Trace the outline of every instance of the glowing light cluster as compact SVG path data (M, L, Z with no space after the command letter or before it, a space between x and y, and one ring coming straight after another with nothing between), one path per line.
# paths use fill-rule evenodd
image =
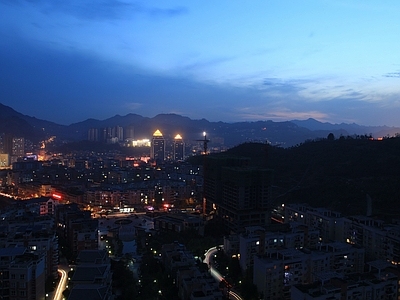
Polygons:
M142 139L140 140L136 140L132 141L132 146L135 147L150 147L151 145L151 143L149 139Z

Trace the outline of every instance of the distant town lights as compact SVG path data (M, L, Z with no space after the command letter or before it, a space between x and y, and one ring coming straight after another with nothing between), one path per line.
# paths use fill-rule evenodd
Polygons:
M151 145L151 143L149 139L142 139L140 140L133 140L132 142L132 146L135 147L150 147Z

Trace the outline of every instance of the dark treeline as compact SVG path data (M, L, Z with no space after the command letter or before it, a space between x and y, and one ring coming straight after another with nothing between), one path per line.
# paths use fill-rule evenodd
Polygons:
M339 211L346 215L355 214L365 214L367 210L367 198L371 197L372 201L373 214L381 216L385 215L393 217L400 216L400 138L386 138L382 140L373 140L365 136L355 138L323 139L316 141L310 141L294 147L286 148L275 147L260 143L244 143L220 155L236 155L250 158L252 165L270 168L274 170L274 181L272 192L275 204L295 202L300 203L308 203L313 206L320 207L325 207Z

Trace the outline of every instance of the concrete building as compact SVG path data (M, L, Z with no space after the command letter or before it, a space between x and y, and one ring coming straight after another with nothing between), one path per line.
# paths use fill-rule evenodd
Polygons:
M46 278L45 273L45 257L43 253L33 254L34 253L29 253L25 247L11 247L7 248L0 248L0 296L2 299L17 300L32 299L45 300L45 282Z
M162 215L154 218L154 226L156 230L172 231L179 232L185 231L187 230L191 230L195 231L200 234L204 234L204 226L205 226L203 218L198 215L189 214L181 213L167 213L169 214Z
M328 209L322 208L314 208L306 204L292 204L288 205L285 205L285 217L284 219L287 224L294 221L318 229L320 232L321 242L328 242L337 240L337 236L341 233L337 232L338 228L337 223L342 217L340 213Z
M185 157L185 144L181 136L182 135L177 134L174 139L173 144L173 160L176 161L183 161Z
M19 159L17 158L21 158L25 156L25 139L22 137L13 137L12 140L12 148L11 159L11 163L15 162Z
M338 213L327 209L319 208L314 208L307 205L299 204L285 205L285 222L290 223L295 221L319 230L322 243L335 240L365 248L365 255L367 261L379 259L391 262L394 265L400 265L400 224L388 224L381 220L365 216L355 216L343 217Z
M133 125L129 125L124 128L124 139L127 140L133 140L135 136L134 135L134 127Z
M112 274L110 261L106 251L96 250L83 250L79 252L76 261L76 268L70 282L71 290L68 300L92 299L105 300L112 299Z
M178 242L176 242L169 244L164 244L161 249L161 254L162 262L166 269L168 273L175 277L179 269L194 266L196 262L193 255L190 251L186 250L186 247Z
M258 291L262 293L265 299L290 299L291 287L297 284L309 284L317 281L331 273L335 276L343 276L347 274L363 272L364 263L364 249L356 247L343 243L329 243L331 244L321 245L320 248L314 251L290 249L272 250L263 255L254 255L253 283L257 285Z
M156 130L153 135L151 146L151 158L157 162L158 163L162 163L165 159L165 140L160 130Z
M341 234L337 239L348 243L363 246L366 250L366 256L367 260L374 260L379 259L391 262L394 265L400 265L400 225L396 224L386 224L381 220L377 220L370 217L360 216L351 216L340 220L337 225L341 233Z
M91 141L95 142L99 141L99 129L97 128L90 128L88 131L88 140Z
M281 225L283 226L275 226L275 228L267 228L258 226L248 227L245 228L245 233L239 235L239 245L240 265L243 271L253 266L253 259L255 255L262 255L272 250L285 249L301 249L305 248L310 249L316 249L319 241L319 232L315 229L309 229L306 225L292 227Z
M204 174L205 180L205 194L206 208L207 212L214 211L215 217L222 221L226 230L230 232L238 232L243 231L245 227L258 225L263 226L270 223L270 211L272 206L270 192L270 188L272 184L272 170L261 168L247 166L249 159L233 157L206 157Z
M39 198L33 198L25 200L24 200L23 204L28 208L30 212L40 215L53 215L55 211L55 206L58 205L58 201L55 200L49 197L41 197Z
M79 252L85 250L98 250L98 219L91 219L91 211L81 211L76 204L70 204L68 205L58 205L55 213L58 234L68 242L71 248L73 257L77 257Z
M5 168L9 168L11 165L10 155L8 154L4 154L0 153L0 169Z
M184 268L177 271L177 278L176 283L178 290L179 299L186 300L220 300L225 299L223 294L214 278L211 277L209 273L200 272L197 267L193 267L189 268Z
M348 275L344 277L334 277L323 282L319 281L311 284L303 285L300 284L292 286L291 291L291 300L296 300L300 299L305 300L331 300L364 299L379 300L383 299L394 300L398 299L398 277L390 273L386 273L382 276L372 273L362 273L358 274Z

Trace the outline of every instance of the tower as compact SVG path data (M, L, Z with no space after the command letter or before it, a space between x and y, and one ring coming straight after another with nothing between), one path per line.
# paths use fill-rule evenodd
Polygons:
M173 148L173 159L176 161L183 161L185 153L184 152L184 143L182 138L180 134L177 134L174 139Z
M157 129L154 133L153 135L151 151L151 158L152 158L159 163L165 160L165 140L163 137L162 133Z

